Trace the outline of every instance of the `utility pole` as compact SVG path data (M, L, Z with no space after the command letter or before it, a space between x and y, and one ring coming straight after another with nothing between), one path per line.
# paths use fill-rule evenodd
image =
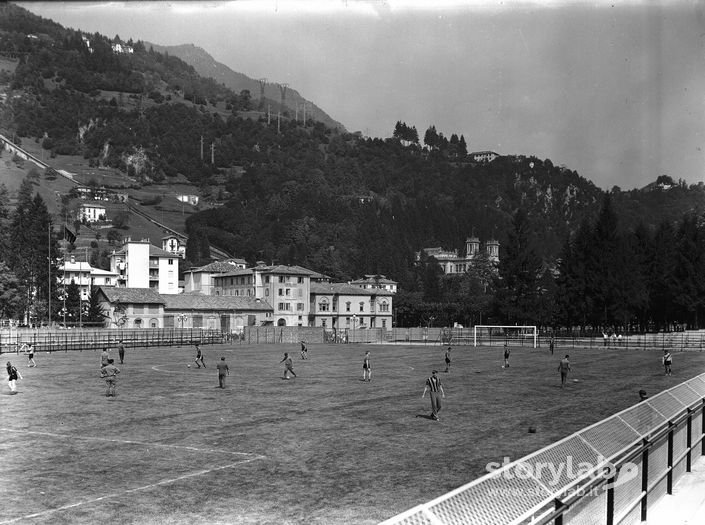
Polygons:
M203 162L204 154L204 148L203 150L204 144L203 137L201 134L200 143L200 157Z
M282 112L285 105L286 90L289 84L285 83L281 83L283 84L279 84L279 86L281 94L281 102Z
M264 95L265 87L267 83L267 78L260 78L258 80L260 87L260 101L261 103L264 99Z
M278 111L277 120L277 132L279 135L280 131L281 115L281 111Z
M49 222L48 229L48 271L49 269L48 278L48 324L51 329L51 234L52 226Z
M214 152L215 148L214 143L213 141L211 144L211 164L215 165L214 158Z
M267 117L267 122L268 126L270 125L271 121L271 106L272 105L268 104Z

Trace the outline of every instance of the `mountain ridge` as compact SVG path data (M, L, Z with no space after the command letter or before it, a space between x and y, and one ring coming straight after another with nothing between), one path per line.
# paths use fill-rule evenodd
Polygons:
M237 93L247 89L251 94L252 100L256 103L260 101L261 86L258 79L254 79L216 60L204 49L192 43L169 46L162 45L150 42L144 42L146 48L177 57L193 67L201 76L214 79ZM303 109L305 104L307 116L321 122L327 126L345 132L346 128L343 124L335 120L313 102L302 97L297 90L289 86L285 93L285 107L295 115L298 107L298 118L303 120ZM273 105L272 110L279 107L281 99L280 83L268 82L264 89L264 97Z

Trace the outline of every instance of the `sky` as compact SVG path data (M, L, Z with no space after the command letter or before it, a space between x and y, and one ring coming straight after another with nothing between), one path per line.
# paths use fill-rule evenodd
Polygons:
M598 0L551 1L367 0L242 0L233 2L31 2L18 4L34 13L74 29L165 45L195 44L232 69L253 78L267 78L270 83L286 83L347 128L374 137L391 137L397 120L417 128L421 142L430 125L446 136L463 135L470 151L492 150L500 154L532 155L568 167L607 191L617 185L623 190L642 187L664 174L691 184L705 180L705 3L688 0L603 2Z

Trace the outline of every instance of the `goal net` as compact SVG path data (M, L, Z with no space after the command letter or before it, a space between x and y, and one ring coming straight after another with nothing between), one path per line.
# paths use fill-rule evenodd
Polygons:
M513 346L530 346L537 348L537 326L497 325L476 325L474 328L474 346L482 345L489 346L494 346L507 344Z

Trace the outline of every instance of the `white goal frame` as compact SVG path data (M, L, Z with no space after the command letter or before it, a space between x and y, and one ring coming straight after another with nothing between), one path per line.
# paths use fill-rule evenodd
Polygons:
M473 327L474 335L474 346L478 347L478 329L486 329L490 336L495 330L500 336L503 332L505 334L510 331L514 332L518 332L518 335L525 336L533 338L533 348L537 348L538 340L538 333L536 325L476 325Z

